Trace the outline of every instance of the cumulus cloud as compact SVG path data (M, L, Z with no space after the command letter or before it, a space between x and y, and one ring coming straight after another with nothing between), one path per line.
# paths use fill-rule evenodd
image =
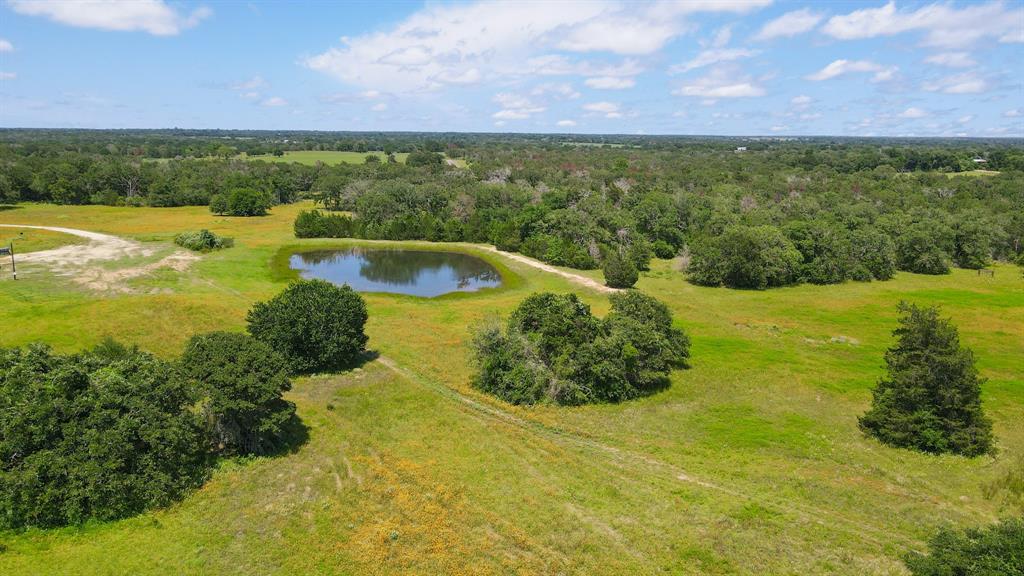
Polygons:
M274 96L264 100L260 103L262 106L269 107L282 107L287 105L289 103L283 98L278 96Z
M635 80L632 78L608 76L587 78L584 83L588 87L596 89L625 89L635 87Z
M787 13L766 23L752 39L759 41L765 41L781 37L792 37L809 31L816 27L824 17L805 8Z
M672 92L674 95L705 98L707 100L716 100L722 98L758 97L765 95L765 90L754 82L748 75L732 75L726 70L720 68L713 70L710 74L682 85Z
M859 60L853 61L844 59L840 59L832 62L817 72L806 76L806 79L814 81L822 81L835 78L850 73L857 73L874 72L872 79L873 82L881 82L891 80L899 68L895 66L884 66L874 62L865 60Z
M381 102L372 106L371 109L372 111L379 112L386 111L388 108L388 104L383 102Z
M802 108L806 107L811 104L813 100L810 96L806 95L799 95L792 98L789 102L795 107Z
M1016 118L1021 117L1024 113L1019 109L1011 109L1004 112L1002 116L1009 118Z
M929 56L925 60L926 63L955 68L961 68L974 66L978 63L971 58L967 52L944 52Z
M881 7L856 10L848 14L833 16L822 28L823 32L837 39L849 40L888 36L914 31L924 32L923 45L954 48L968 46L984 38L994 38L1003 41L1013 41L1014 33L1019 33L1020 23L1024 17L1024 9L1009 9L1003 2L969 5L959 9L947 3L937 3L923 6L915 10L897 10L895 2L891 1Z
M0 39L0 53L9 52L13 52L14 48L13 44L9 41L5 39Z
M520 120L529 118L531 115L543 112L547 109L542 106L537 105L529 99L521 95L510 93L499 93L494 96L492 100L496 103L500 105L502 109L492 115L495 120Z
M943 77L932 81L927 81L922 84L922 89L931 92L939 92L949 94L972 94L986 92L989 88L989 84L987 80L973 72L967 72Z
M557 99L577 99L582 95L577 91L568 83L544 83L536 86L531 90L531 95L539 97L547 95L551 95Z
M467 4L431 4L393 27L377 32L342 38L342 44L305 59L303 65L352 84L397 92L415 92L437 90L454 83L470 84L481 83L495 78L527 74L577 74L590 77L634 75L601 73L587 68L596 65L576 62L562 55L551 53L557 50L582 54L596 52L627 56L650 55L686 30L685 17L694 12L723 12L742 13L769 4L771 0L696 0L685 2L657 2L638 6L634 3L606 0L587 2L554 2L542 6L508 0Z
M16 73L10 72L6 72L0 71L0 80L12 80L17 78L17 77Z
M564 119L563 120L559 120L556 124L557 126L562 127L573 127L577 125L577 124L574 120Z
M601 101L585 104L582 107L585 111L598 114L603 114L605 118L616 119L624 117L619 104L607 101Z
M264 88L268 86L267 82L260 76L255 76L247 80L230 85L230 88L234 90L254 90Z
M670 73L684 73L699 68L719 63L728 62L751 57L757 55L760 51L738 48L714 48L700 52L695 58L686 63L674 66L670 68Z
M206 7L199 7L186 15L169 6L162 0L9 0L8 5L16 12L24 15L45 17L56 22L76 27L116 31L144 31L157 36L172 36L194 26L211 15L212 11Z

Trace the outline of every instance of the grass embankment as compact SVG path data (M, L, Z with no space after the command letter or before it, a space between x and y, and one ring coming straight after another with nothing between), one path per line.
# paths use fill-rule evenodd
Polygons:
M1017 267L997 266L993 279L960 269L941 277L900 274L894 281L794 287L760 292L705 288L687 284L672 262L658 261L638 287L667 302L693 341L692 368L674 373L670 389L632 403L574 408L516 408L482 396L469 387L469 327L492 313L505 314L534 290L576 291L603 316L608 299L557 276L465 246L518 278L505 289L434 299L368 294L370 347L383 355L356 372L299 379L290 395L310 430L310 441L291 456L228 463L197 493L171 508L124 521L62 530L1 534L0 574L211 573L266 574L459 573L670 574L763 573L901 574L900 554L923 547L936 526L984 524L1009 511L982 496L982 487L1024 452L1024 282ZM301 205L278 207L266 218L212 217L204 208L156 209L35 206L0 212L0 222L68 226L166 243L179 231L204 228L236 238L236 247L206 255L185 273L162 272L139 283L162 293L109 296L80 291L37 270L26 271L18 282L0 280L0 346L43 340L62 350L77 350L109 334L165 356L175 356L191 333L215 329L242 330L248 306L279 291L288 280L279 267L283 247L339 244L328 240L296 241L290 227ZM960 326L962 342L973 349L984 377L984 406L994 421L1000 452L996 458L935 457L882 446L859 433L855 419L866 409L896 322L896 303L902 300L938 305Z

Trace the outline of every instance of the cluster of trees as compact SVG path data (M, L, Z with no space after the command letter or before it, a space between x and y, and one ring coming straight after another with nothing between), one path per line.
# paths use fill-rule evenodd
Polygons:
M478 371L472 382L477 388L515 404L552 403L566 405L623 401L649 393L665 385L672 368L684 366L689 356L689 339L683 331L673 326L671 313L664 304L637 291L629 290L611 295L612 310L603 320L593 316L589 308L574 294L539 293L531 295L521 302L503 328L497 321L484 326L474 335L473 344Z
M291 387L289 374L346 367L357 361L365 349L366 307L356 292L319 281L295 283L269 301L255 305L248 315L248 334L216 332L192 336L179 360L167 361L110 340L79 354L59 355L38 343L23 349L0 349L0 529L34 526L47 527L81 523L91 518L106 520L121 518L172 502L203 482L216 458L230 455L272 454L301 441L302 429L293 404L282 397Z
M1008 518L986 527L961 530L950 528L943 528L928 541L928 555L912 552L904 558L905 565L914 576L1024 576L1024 518Z

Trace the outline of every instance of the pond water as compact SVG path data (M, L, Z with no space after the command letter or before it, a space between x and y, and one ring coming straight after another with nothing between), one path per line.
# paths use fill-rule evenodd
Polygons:
M347 284L358 292L387 292L429 297L457 291L468 292L501 285L501 277L495 268L482 259L460 253L405 250L351 248L313 251L293 254L289 262L292 269L297 270L303 279L318 278L340 285Z

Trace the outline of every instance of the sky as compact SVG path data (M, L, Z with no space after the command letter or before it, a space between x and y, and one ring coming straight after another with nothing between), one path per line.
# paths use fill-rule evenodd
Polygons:
M585 1L559 2L169 2L162 0L0 0L0 127L294 129L376 131L527 132L644 134L1024 137L1024 0L982 2L702 0L648 2Z

